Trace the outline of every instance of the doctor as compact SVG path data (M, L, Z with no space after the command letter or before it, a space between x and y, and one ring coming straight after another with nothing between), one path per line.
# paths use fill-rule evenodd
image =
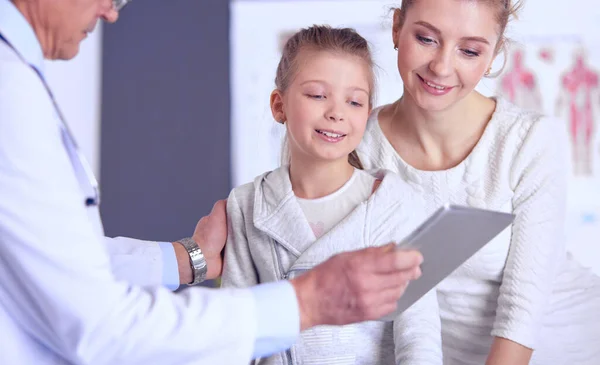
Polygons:
M100 18L108 22L116 22L121 1L95 0L0 0L0 364L12 364L246 364L252 358L280 352L294 343L299 331L321 324L345 324L377 318L392 311L408 282L419 276L420 254L412 252L397 252L389 246L338 255L297 279L240 290L193 288L175 295L163 286L197 282L218 276L221 270L221 255L226 236L224 204L218 202L211 215L200 220L193 238L162 244L125 239L104 238L97 207L99 199L93 176L84 162L44 79L43 59L71 59L78 53L79 45Z

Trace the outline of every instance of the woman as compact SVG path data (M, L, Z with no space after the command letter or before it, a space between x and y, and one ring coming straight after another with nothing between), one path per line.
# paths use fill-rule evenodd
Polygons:
M489 75L493 61L506 44L504 35L507 23L518 7L509 0L404 0L394 14L393 41L398 53L398 68L404 83L404 94L398 101L373 110L358 153L366 168L385 168L397 172L407 181L421 190L426 210L429 214L446 202L515 213L516 218L513 225L440 284L438 288L445 364L553 364L597 364L599 360L600 324L591 318L600 310L600 279L579 267L566 253L564 234L567 156L563 125L540 115L522 110L501 99L485 97L473 90L484 75Z

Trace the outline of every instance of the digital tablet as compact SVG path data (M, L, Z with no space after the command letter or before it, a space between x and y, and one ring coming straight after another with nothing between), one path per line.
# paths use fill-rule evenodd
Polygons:
M417 250L421 252L425 260L421 266L422 275L418 280L412 281L403 295L398 302L398 308L393 314L386 316L381 320L391 320L397 315L408 308L454 271L512 223L515 215L506 213L447 204L443 206L401 242L397 244L398 249Z

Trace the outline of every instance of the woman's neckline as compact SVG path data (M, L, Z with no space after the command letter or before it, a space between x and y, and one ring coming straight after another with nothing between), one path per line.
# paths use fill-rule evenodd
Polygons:
M487 123L481 136L478 140L473 148L466 157L454 166L446 169L434 170L427 170L419 169L406 162L395 149L383 131L380 125L379 116L380 111L388 105L384 105L377 108L373 111L371 117L375 123L375 129L381 139L383 139L383 147L390 150L395 158L407 169L420 175L451 174L456 171L460 171L464 169L464 167L472 158L478 154L482 147L489 139L492 133L493 125L495 124L504 102L502 98L492 97L492 99L497 103L491 117Z

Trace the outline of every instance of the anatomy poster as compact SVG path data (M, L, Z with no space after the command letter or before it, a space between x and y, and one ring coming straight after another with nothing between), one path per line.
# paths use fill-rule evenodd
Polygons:
M573 59L571 65L560 74L559 93L557 97L556 106L557 115L561 116L568 124L568 132L572 150L573 173L578 176L591 177L598 176L598 165L596 161L600 161L597 155L600 150L597 137L597 125L600 120L600 89L598 69L595 62L591 63L584 50L573 51Z
M542 98L539 81L533 70L529 69L525 62L525 57L526 49L516 47L508 55L509 62L507 61L508 66L499 77L497 94L502 95L514 103L524 108L543 111Z
M600 118L600 59L582 41L559 41L532 42L526 46L516 45L509 50L505 71L497 78L496 92L522 107L542 112L559 118L565 124L565 131L568 135L571 149L571 173L574 179L594 179L600 176L600 143L597 131Z

